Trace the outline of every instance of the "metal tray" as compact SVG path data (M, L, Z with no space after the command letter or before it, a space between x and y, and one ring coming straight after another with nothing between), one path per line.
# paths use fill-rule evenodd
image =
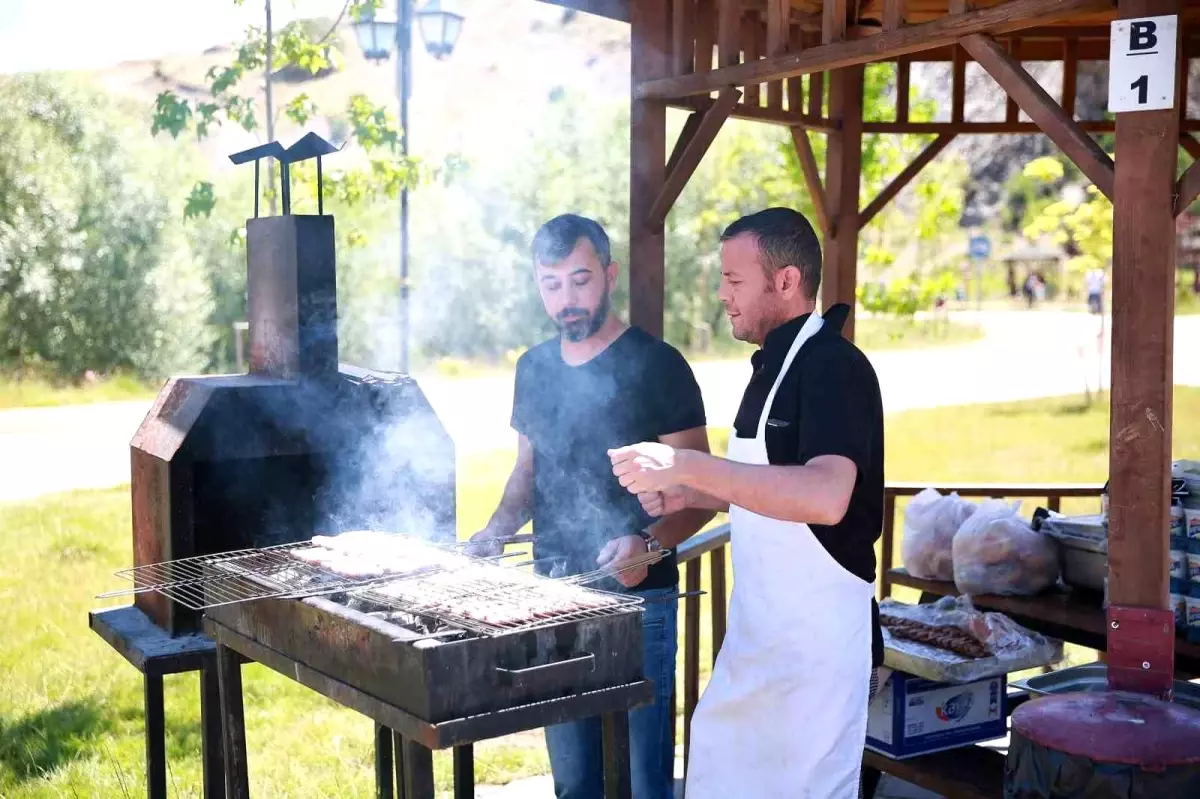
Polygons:
M1098 692L1108 690L1106 664L1097 663L1072 667L1047 674L1039 675L1011 683L1012 687L1040 696L1071 693ZM1174 680L1174 701L1200 711L1200 685L1180 680Z

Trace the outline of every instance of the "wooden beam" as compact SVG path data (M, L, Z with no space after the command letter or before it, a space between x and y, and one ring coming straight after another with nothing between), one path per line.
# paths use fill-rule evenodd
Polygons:
M1174 205L1174 216L1180 216L1200 195L1200 159L1190 165L1176 183Z
M951 122L965 122L966 57L966 51L956 47L952 70L952 105Z
M848 5L847 0L823 0L822 7L822 44L827 45L831 43L844 41L846 37L848 21L847 9Z
M906 27L867 38L828 44L747 64L723 67L710 73L642 81L635 84L635 96L642 98L670 98L709 93L727 85L743 85L750 82L761 82L893 58L951 44L962 37L983 32L1005 34L1087 12L1111 8L1111 0L1010 0L996 6Z
M811 131L827 133L837 129L837 123L831 119L813 118L806 115L766 108L755 108L739 103L730 114L731 118L781 125L788 127L802 127ZM667 106L689 111L707 111L714 101L709 98L692 99L670 102Z
M882 23L884 32L889 32L897 30L904 24L905 6L905 0L884 0L884 7Z
M818 226L824 239L828 241L831 233L827 199L820 175L819 168L807 132L801 128L792 128L791 132L804 179L817 219Z
M1030 75L992 38L981 34L973 34L962 39L961 43L1043 131L1107 197L1113 198L1113 161L1062 109Z
M650 223L650 209L665 184L666 106L662 101L635 97L631 103L630 154L630 239L629 260L630 321L653 335L662 337L665 303L665 238L661 225L657 228ZM631 74L634 85L642 81L658 79L670 73L671 18L669 4L660 2L632 2L630 7L631 25Z
M788 47L789 31L790 0L768 0L766 15L766 28L767 34L765 55L769 57L781 55L787 52ZM769 83L767 89L767 108L783 109L784 85L783 79Z
M864 123L864 133L910 134L925 134L952 133L961 135L980 134L1025 134L1043 132L1034 122L1026 121L1011 123L1003 121L974 121L961 123L941 122L913 122L903 123L887 121L868 121ZM1115 122L1111 120L1088 120L1076 122L1077 127L1083 131L1093 133L1111 133L1115 131ZM1200 130L1200 120L1186 120L1183 124L1183 129L1189 131Z
M896 118L897 123L907 123L909 117L911 85L910 71L910 62L906 59L901 59L897 64L897 85Z
M663 228L668 213L697 167L726 120L741 97L741 92L733 87L726 87L709 109L704 112L689 141L685 143L669 172L649 211L647 223L651 229L657 231Z
M742 18L741 39L745 62L757 62L762 54L759 48L759 32L760 22L756 13L747 11ZM745 85L745 105L752 108L757 108L761 106L761 84L756 82Z
M696 35L695 22L696 0L672 0L673 71L677 76L694 72Z
M809 75L808 94L807 98L808 110L808 116L812 118L820 118L823 116L824 98L824 90L825 76L823 72L814 72Z
M863 117L864 67L857 65L831 72L830 93L830 116L840 123L840 129L828 135L826 153L826 187L831 233L825 240L821 296L824 309L841 302L848 304L851 310L842 334L852 341L854 336L856 289L857 250Z
M1189 133L1181 133L1180 138L1180 146L1195 159L1200 159L1200 140L1197 140L1194 136Z
M715 0L696 0L696 4L694 25L696 33L695 50L695 73L706 73L711 71L713 67L713 53L716 42L715 30L717 14Z
M796 76L785 80L786 85L787 111L799 113L804 113L803 100L804 89L803 85L804 77ZM788 44L785 52L795 52L803 49L802 33L797 26L793 25L788 27L790 32Z
M860 230L866 227L875 216L955 138L954 134L944 134L939 136L922 150L907 167L882 190L879 194L860 214L858 222Z
M705 108L692 110L678 136L666 164L666 174L669 176L676 166L684 151L694 138L705 113L712 105L711 100Z
M1079 62L1078 58L1079 42L1075 39L1066 39L1063 44L1063 75L1061 105L1065 114L1074 120L1075 114L1077 91L1077 83Z
M718 20L717 29L718 51L718 63L721 68L727 68L740 63L741 5L741 0L718 0ZM722 86L715 86L708 91L718 90L724 86L733 84L726 81Z
M1011 95L1006 95L1006 107L1005 122L1009 124L1019 122L1019 108L1017 103ZM1014 38L1009 42L1010 53L1014 61L1019 64L1021 63L1021 58L1020 54L1022 42L1018 39ZM965 51L963 47L959 47L957 51Z
M1116 114L1116 194L1113 216L1113 246L1110 449L1109 576L1108 605L1164 609L1168 608L1168 527L1170 471L1172 452L1172 380L1176 242L1173 201L1178 149L1161 143L1178 141L1179 114L1173 109ZM1118 14L1123 18L1179 14L1179 0L1122 0ZM1110 687L1120 690L1125 679L1110 668ZM1171 674L1173 665L1154 662L1152 671ZM1125 632L1108 630L1110 653L1115 636ZM1129 649L1137 646L1135 638L1129 640Z

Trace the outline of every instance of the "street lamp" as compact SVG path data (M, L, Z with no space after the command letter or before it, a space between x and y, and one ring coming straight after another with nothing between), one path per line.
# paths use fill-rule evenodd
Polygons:
M411 50L413 10L413 0L396 0L396 19L376 14L373 8L368 7L353 27L364 57L375 62L387 60L395 49L400 54L397 63L397 90L400 108L401 150L404 157L408 157L408 102L411 92ZM463 16L443 8L441 0L429 0L415 15L422 39L429 54L440 61L452 53L462 27ZM400 218L401 236L400 263L401 331L400 371L409 372L408 355L409 325L408 237L408 187L402 185Z

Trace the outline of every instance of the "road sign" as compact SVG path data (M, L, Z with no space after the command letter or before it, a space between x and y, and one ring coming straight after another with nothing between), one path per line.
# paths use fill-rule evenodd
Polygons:
M1175 103L1177 26L1179 18L1175 15L1160 16L1120 20L1111 23L1110 35L1109 86L1108 110L1113 113L1173 108Z
M970 238L969 245L969 253L972 258L977 259L985 259L989 257L991 252L990 240L987 236L979 235L975 235Z

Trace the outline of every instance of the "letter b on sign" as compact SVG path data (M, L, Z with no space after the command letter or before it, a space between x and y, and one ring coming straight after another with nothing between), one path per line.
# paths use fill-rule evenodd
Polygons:
M1143 20L1131 23L1130 30L1129 51L1134 52L1152 50L1158 45L1157 24L1151 20Z

